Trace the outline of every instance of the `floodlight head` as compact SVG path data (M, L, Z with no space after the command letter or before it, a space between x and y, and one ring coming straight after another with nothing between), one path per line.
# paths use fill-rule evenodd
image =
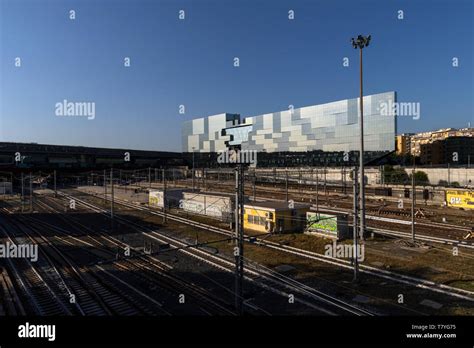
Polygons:
M354 38L351 38L351 42L353 47L356 49L357 49L357 44Z
M369 35L366 37L365 37L362 35L358 35L356 39L352 38L351 41L353 47L361 49L368 46L371 39L371 35Z
M368 46L370 42L371 38L371 35L368 35L366 39L366 46Z

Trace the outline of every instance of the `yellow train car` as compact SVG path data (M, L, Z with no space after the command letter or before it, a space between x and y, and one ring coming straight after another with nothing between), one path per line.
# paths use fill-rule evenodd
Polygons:
M451 207L467 209L474 209L474 191L456 190L450 190L446 192L446 202L447 206Z
M244 215L244 229L252 230L264 233L275 233L298 232L303 232L306 224L305 216L310 207L309 205L289 202L253 202L244 205L245 212Z

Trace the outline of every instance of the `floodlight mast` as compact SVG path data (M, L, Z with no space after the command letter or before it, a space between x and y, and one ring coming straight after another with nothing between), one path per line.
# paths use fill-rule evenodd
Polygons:
M364 239L365 225L365 185L364 162L364 132L363 109L363 57L362 50L369 45L371 39L371 35L366 36L358 35L356 39L351 38L351 43L354 49L359 49L360 55L360 123L360 151L359 158L360 176L359 174L360 182L360 237L362 241Z

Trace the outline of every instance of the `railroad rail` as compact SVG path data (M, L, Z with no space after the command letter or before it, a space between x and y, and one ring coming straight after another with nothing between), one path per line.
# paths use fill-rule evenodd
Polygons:
M360 272L364 273L407 285L428 290L445 295L469 301L474 302L474 292L457 288L416 277L405 275L391 271L383 270L375 267L364 265L359 265ZM349 261L332 258L318 253L266 240L245 235L245 241L250 242L276 250L314 260L330 264L347 269L352 269L353 267ZM178 216L173 214L167 213L166 215L168 219L185 224L201 228L208 231L227 236L234 235L231 231ZM154 215L163 216L163 213L155 210L119 199L115 198L114 202L131 208L148 212ZM102 213L107 213L108 211L72 196L60 193L66 197L73 198L77 201L93 207ZM102 195L100 198L105 199Z
M364 315L375 315L372 312L319 291L306 285L300 283L286 278L277 272L259 267L257 267L253 264L247 264L245 272L245 279L265 289L283 296L287 296L291 293L297 293L298 295L295 300L316 310L329 314L335 315L339 314ZM168 243L179 251L226 272L234 273L235 263L221 256L214 255L207 251L197 248L190 248L192 245L186 243L176 238L171 237L152 229L138 225L121 217L115 216L122 223L134 225L141 231L148 231L145 235L162 243ZM60 192L59 194L68 199L74 199L77 203L81 204L98 213L109 216L108 211L104 209L76 197ZM193 221L172 215L170 219L183 223L188 224L207 229L211 226L199 223L195 224ZM215 228L216 231L227 236L231 236L230 232L221 229ZM322 305L329 306L330 308L321 307ZM134 208L138 206L132 205L128 206ZM118 201L119 205L124 202ZM316 300L317 305L313 304Z
M168 315L172 314L163 309L163 305L135 287L130 284L141 281L147 283L149 287L158 287L168 294L168 298L177 298L176 294L184 293L192 299L196 300L198 308L205 314L219 314L234 315L233 311L229 309L230 305L216 299L215 295L210 293L205 293L204 289L200 288L178 276L167 273L172 267L161 261L148 255L139 255L137 250L135 255L129 259L110 260L94 265L96 272L101 273L100 280L108 279L115 287L117 282L119 287L130 290L139 297L146 298L148 302L152 302ZM109 235L102 233L96 233L88 227L79 222L73 217L68 217L66 222L75 227L79 226L78 233L74 238L74 242L78 242L108 252L112 259L116 254L113 248L105 248L104 244L112 245L115 249L128 247L128 245L117 239ZM113 276L114 271L127 271L129 281L125 282ZM49 227L59 231L63 236L62 238L68 238L72 230L66 231L56 228L52 224ZM87 242L77 237L82 234L87 230L95 235L87 235ZM59 212L51 206L38 201L37 203L47 209L55 212ZM154 313L146 310L146 314L152 314ZM37 223L41 224L41 220L37 220ZM205 303L205 307L200 305ZM134 300L132 296L130 300Z

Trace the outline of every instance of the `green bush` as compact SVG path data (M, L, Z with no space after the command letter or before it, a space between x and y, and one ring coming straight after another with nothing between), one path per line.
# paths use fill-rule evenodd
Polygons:
M389 165L385 165L384 168L384 182L388 184L403 184L408 182L409 181L409 177L403 168L394 168L393 166Z

